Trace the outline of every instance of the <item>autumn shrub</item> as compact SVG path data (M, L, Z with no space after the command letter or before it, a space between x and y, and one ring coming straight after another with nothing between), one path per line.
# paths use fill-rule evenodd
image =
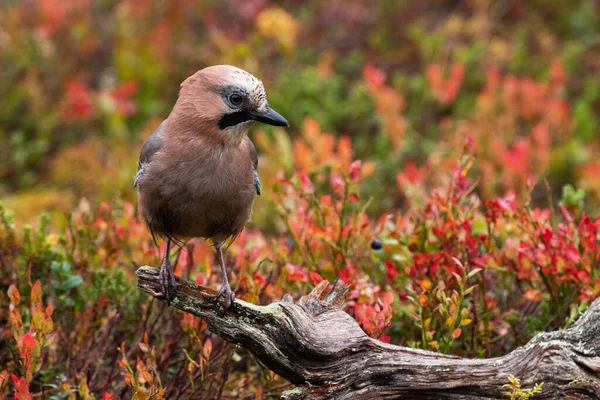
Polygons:
M377 165L354 159L351 141L322 132L316 122L308 120L303 137L294 142L293 171L289 176L282 170L271 180L277 233L266 236L255 229L247 229L230 248L228 262L235 265L231 276L238 297L257 303L270 303L290 292L296 299L321 280L340 279L350 286L346 309L367 333L384 341L467 356L497 356L530 339L537 331L566 327L600 290L596 273L597 233L600 220L583 212L583 195L567 187L557 208L530 208L527 198L519 205L514 194L488 200L478 197L472 169L476 163L473 141L467 141L459 160L447 160L446 172L434 176L409 170L398 173L398 189L411 194L409 210L372 217L368 212L369 200L360 189L373 175ZM231 398L258 392L276 395L288 384L257 366L243 349L233 347L207 331L204 323L196 318L178 313L140 293L135 287L134 269L142 264L159 265L159 251L130 203L115 208L105 203L95 209L84 199L62 229L48 227L48 218L43 216L37 228L15 228L10 212L2 211L1 256L4 266L2 282L12 282L3 303L9 352L2 352L3 375L5 392L39 393L59 398L82 392L105 396L141 398L222 394ZM177 252L176 273L204 285L217 286L218 273L208 244L193 240Z

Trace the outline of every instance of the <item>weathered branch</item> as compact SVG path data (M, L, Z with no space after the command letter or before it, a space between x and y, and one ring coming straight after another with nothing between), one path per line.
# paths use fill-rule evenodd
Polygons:
M534 399L600 399L600 299L595 301L581 318L569 329L539 334L527 344L500 358L484 359L464 359L431 352L385 344L367 336L351 316L342 310L346 286L339 284L326 294L327 282L321 282L312 292L295 303L288 295L281 301L260 307L237 299L229 310L224 313L222 300L215 299L215 291L178 278L179 287L172 306L204 319L212 332L247 349L265 366L296 385L296 389L285 392L282 399L378 399L391 398L416 399L506 399L504 386L511 374L520 379L522 388L529 388L543 381L543 390ZM160 290L158 269L145 266L137 270L139 288L156 297Z

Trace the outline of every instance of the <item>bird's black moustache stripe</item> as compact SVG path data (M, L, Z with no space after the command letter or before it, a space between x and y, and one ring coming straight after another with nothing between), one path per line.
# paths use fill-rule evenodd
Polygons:
M219 128L224 129L228 127L234 126L246 121L253 120L253 116L247 111L239 111L233 113L225 114L219 121Z

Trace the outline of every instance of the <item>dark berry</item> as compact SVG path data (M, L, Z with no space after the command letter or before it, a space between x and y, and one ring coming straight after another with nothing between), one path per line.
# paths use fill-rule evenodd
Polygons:
M374 239L371 244L371 248L374 250L381 250L383 247L383 242L379 239Z

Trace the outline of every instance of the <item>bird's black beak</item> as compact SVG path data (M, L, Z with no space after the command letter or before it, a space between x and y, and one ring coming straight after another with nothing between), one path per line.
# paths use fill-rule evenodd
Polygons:
M274 110L267 106L266 112L262 112L256 111L251 112L252 118L257 121L260 122L275 126L285 126L289 127L289 123L284 117Z

